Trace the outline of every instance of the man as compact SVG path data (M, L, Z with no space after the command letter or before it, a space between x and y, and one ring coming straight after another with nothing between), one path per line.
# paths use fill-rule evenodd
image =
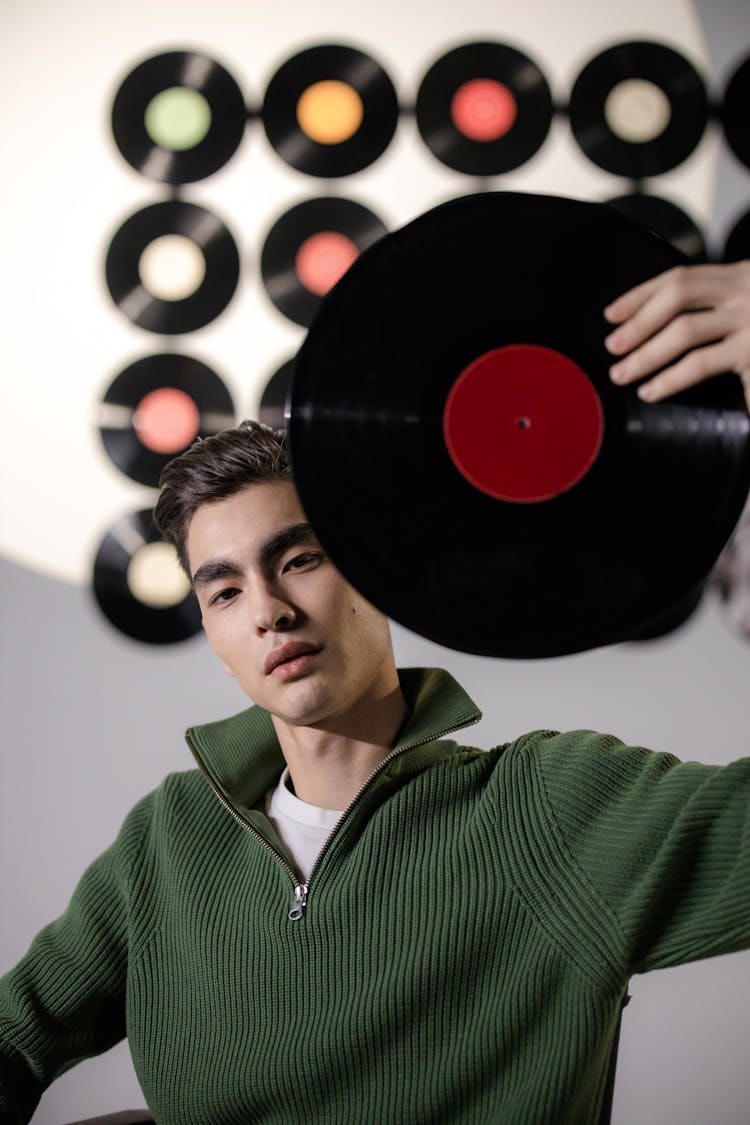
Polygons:
M589 732L536 732L489 751L458 745L452 736L480 718L473 702L446 671L395 668L387 620L354 591L326 557L300 507L280 440L253 422L198 443L166 469L155 517L191 575L210 645L256 706L234 717L187 732L199 770L171 775L130 812L113 846L86 871L64 916L40 933L23 961L0 982L0 1122L28 1122L43 1088L63 1069L127 1035L139 1080L159 1125L225 1125L250 1121L594 1123L599 1119L614 1031L630 974L750 946L749 758L723 768L684 763ZM730 352L750 399L749 269L706 267L665 275L615 302L607 315L619 328L610 347L630 351L623 381L671 363L667 392L723 368ZM685 329L716 351L713 362L675 360L684 352Z

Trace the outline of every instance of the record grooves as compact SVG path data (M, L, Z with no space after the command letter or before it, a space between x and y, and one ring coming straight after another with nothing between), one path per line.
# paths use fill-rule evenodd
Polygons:
M218 217L203 207L179 199L153 204L132 214L115 233L106 256L105 270L106 280L113 301L133 323L149 331L165 334L181 334L197 330L215 319L229 303L237 286L240 264L237 247L228 229ZM197 288L181 299L171 300L152 294L144 284L141 274L142 257L156 240L172 234L183 238L197 250L205 263L205 273Z
M99 431L105 448L112 462L124 473L136 482L156 488L162 470L169 460L183 452L198 438L202 438L234 424L235 412L231 395L220 377L206 365L189 355L162 353L140 358L120 372L107 389L99 409Z
M397 127L399 108L394 87L384 69L371 57L349 46L327 44L307 49L287 60L271 79L263 101L262 118L268 140L281 158L298 171L320 177L340 177L353 174L372 164L388 147Z
M355 201L340 197L319 197L304 201L289 210L274 223L265 240L261 258L261 273L266 290L274 305L288 318L305 327L309 325L326 293L361 251L366 249L386 233L386 227L374 213ZM306 267L302 259L305 251L309 251ZM329 239L341 239L330 246Z
M608 172L638 180L664 173L688 158L703 137L708 118L708 101L704 82L690 62L675 50L658 43L643 41L616 44L596 56L581 71L571 93L569 111L571 127L576 140L588 158Z
M416 111L418 128L426 145L441 162L467 175L486 176L501 174L525 164L543 144L551 125L552 105L550 90L542 71L528 56L504 43L477 42L460 46L439 58L425 74L417 94Z
M661 403L644 404L634 388L611 384L603 308L617 295L683 260L667 242L605 205L523 194L481 193L439 207L371 246L322 304L296 360L288 428L293 471L302 504L335 566L370 602L404 626L443 645L483 655L525 658L558 655L630 639L660 620L704 581L739 516L750 484L750 422L736 378L723 375ZM536 383L543 396L519 402L502 388L480 392L462 425L460 457L453 457L446 428L446 406L463 373L489 353L515 350L519 361L507 368L523 394ZM485 472L512 470L508 433L529 458L520 480L495 492L457 463L470 452L473 435L491 445ZM550 409L559 360L578 371L583 398ZM530 351L545 350L541 376L532 378ZM587 403L601 407L601 419L585 418ZM538 481L551 469L552 485L542 490ZM567 439L581 425L571 450Z
M244 100L238 84L225 68L204 55L186 51L173 51L148 58L133 69L118 89L112 105L112 130L117 147L130 165L143 175L157 181L173 184L194 182L212 174L231 158L243 138L246 121ZM161 143L151 135L161 125ZM164 104L165 97L172 99L172 107Z

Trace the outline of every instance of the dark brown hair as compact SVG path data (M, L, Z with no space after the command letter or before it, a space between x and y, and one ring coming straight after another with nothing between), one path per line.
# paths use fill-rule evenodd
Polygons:
M161 490L153 515L155 526L165 540L175 546L180 563L190 578L185 545L190 520L201 505L226 498L252 483L291 479L292 475L285 444L285 432L246 419L235 428L224 430L205 439L199 439L184 453L167 464L162 471L159 482Z

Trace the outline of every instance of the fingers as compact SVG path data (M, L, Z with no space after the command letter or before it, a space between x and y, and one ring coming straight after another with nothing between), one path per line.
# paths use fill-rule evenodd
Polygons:
M676 363L662 371L659 375L640 386L637 392L640 398L647 402L656 402L694 385L710 377L730 369L731 349L725 340L711 345L695 349Z
M666 326L610 369L611 379L617 383L627 384L663 367L689 350L720 340L733 326L733 317L722 310L705 311L680 315L668 322Z

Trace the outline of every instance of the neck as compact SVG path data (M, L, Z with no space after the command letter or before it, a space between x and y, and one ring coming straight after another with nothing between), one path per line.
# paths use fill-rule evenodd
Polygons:
M390 754L407 713L406 705L396 676L396 684L358 702L355 710L328 720L320 725L293 726L274 716L273 720L283 755L287 763L296 796L303 801L323 808L343 810L350 804L370 775Z

